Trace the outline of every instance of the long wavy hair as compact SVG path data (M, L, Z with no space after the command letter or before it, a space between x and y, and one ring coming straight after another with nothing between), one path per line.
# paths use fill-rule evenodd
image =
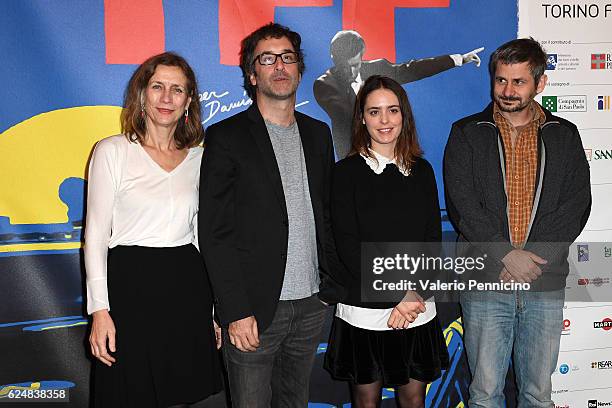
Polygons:
M369 94L379 89L387 89L393 92L397 97L402 115L402 127L396 143L394 152L396 161L399 166L407 170L411 168L417 158L422 156L423 152L418 141L415 123L411 106L406 93L402 86L397 82L390 78L378 75L374 75L367 79L358 93L353 113L352 124L352 147L349 155L362 154L375 160L377 160L370 151L371 143L371 138L364 123L364 111L366 100Z
M201 123L201 112L198 88L194 72L185 59L174 52L166 52L149 58L138 67L130 79L124 95L124 108L121 114L121 123L122 133L126 135L131 142L143 143L146 133L146 121L141 112L145 91L158 65L171 66L180 68L187 80L186 88L187 96L192 98L188 107L189 113L187 121L179 120L173 136L176 146L179 149L197 146L202 142L204 135L204 130Z

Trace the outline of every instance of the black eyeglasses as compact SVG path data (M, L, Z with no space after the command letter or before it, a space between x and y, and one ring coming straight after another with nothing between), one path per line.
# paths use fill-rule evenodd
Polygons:
M285 64L293 64L299 62L299 53L292 51L288 52L284 52L279 54L267 52L260 54L254 58L253 62L258 61L260 65L272 65L276 63L278 57L280 57L282 62Z

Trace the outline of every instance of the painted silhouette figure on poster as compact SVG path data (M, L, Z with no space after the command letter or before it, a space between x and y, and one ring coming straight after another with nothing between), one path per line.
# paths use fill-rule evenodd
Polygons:
M400 83L404 84L431 76L455 67L474 62L476 66L480 66L479 52L484 51L483 46L465 54L453 54L398 63L391 63L385 59L367 60L362 59L365 52L365 42L358 32L351 30L343 30L335 34L331 41L330 48L331 56L334 66L329 69L314 82L314 95L318 103L326 112L331 120L333 141L337 159L341 159L347 156L351 148L350 130L352 113L357 93L363 83L372 75L380 75L389 77Z

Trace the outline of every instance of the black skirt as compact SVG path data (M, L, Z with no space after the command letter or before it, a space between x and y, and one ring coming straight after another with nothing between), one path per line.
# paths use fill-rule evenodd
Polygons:
M332 328L324 362L325 369L337 380L346 380L356 384L368 384L381 380L384 386L405 385L412 379L428 383L432 382L442 375L440 371L449 367L449 357L446 345L437 316L426 324L409 329L378 331L364 329L353 326L338 317L334 317Z
M110 312L116 328L116 362L110 368L96 360L94 368L94 381L93 398L95 407L166 407L172 405L195 402L221 390L219 359L215 344L212 316L212 296L201 255L192 244L173 248L155 248L132 246L120 246L109 250L107 271Z

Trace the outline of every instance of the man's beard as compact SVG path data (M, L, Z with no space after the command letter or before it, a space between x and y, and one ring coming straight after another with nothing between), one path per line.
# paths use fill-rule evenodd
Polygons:
M295 82L294 78L288 75L280 74L282 75L274 75L269 78L269 80L262 83L258 85L258 91L262 94L269 98L279 100L284 100L292 98L296 93L299 82ZM292 82L291 87L285 92L280 92L275 90L273 86L275 78L280 77Z
M533 98L531 98L524 100L519 97L506 97L495 95L495 101L499 109L503 112L511 113L514 112L518 112L523 110L529 106ZM507 106L501 103L501 101L519 101L518 105L511 106Z

